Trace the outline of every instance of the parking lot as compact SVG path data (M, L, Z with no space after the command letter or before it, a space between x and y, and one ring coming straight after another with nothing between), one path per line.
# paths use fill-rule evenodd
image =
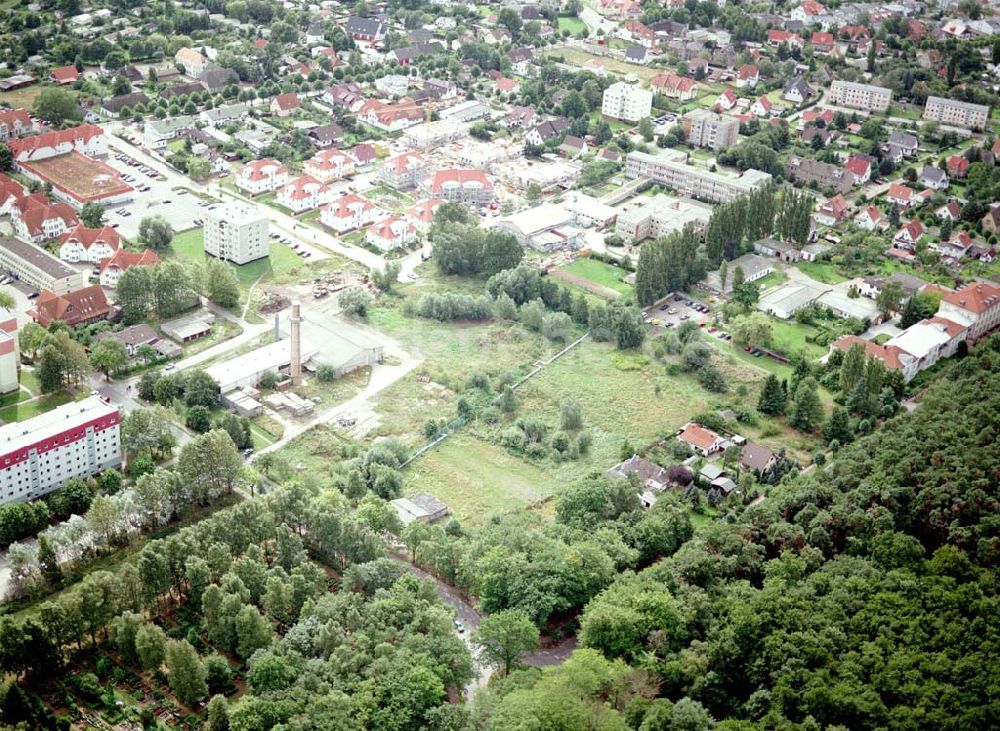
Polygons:
M124 237L131 239L137 238L140 221L143 217L162 213L176 232L198 225L194 221L203 219L205 208L199 198L158 175L154 177L143 171L142 164L119 150L112 145L106 162L127 177L126 181L135 188L134 199L130 202L106 210L109 225L115 226ZM139 164L130 165L129 161Z
M665 328L677 327L682 323L689 320L699 325L706 325L714 320L714 304L694 299L683 293L673 293L646 308L643 312L644 320L654 327Z

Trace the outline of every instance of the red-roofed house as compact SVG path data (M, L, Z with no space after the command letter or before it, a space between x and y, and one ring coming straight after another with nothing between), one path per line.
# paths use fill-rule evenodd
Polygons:
M888 202L892 203L904 208L908 208L914 204L914 191L907 186L899 183L892 183L886 194L886 198Z
M309 175L302 175L279 189L275 199L277 203L287 208L296 214L317 208L330 202L333 194L330 188Z
M894 246L911 251L915 249L916 244L919 239L924 233L924 229L922 223L918 220L914 219L902 225L893 238L893 242Z
M68 203L51 203L31 196L15 203L11 213L11 218L15 234L19 238L25 241L36 243L61 236L65 231L79 224L76 212Z
M855 221L860 228L870 231L884 230L888 226L888 222L877 207L869 205L865 208L855 217Z
M959 204L954 200L952 200L941 206L935 211L935 215L940 218L955 221L959 219L961 211Z
M4 140L14 137L19 137L36 132L37 128L31 119L27 111L23 109L5 109L0 111L0 139Z
M834 226L845 220L848 216L850 208L848 203L840 193L825 202L818 207L814 216L815 220L823 225Z
M22 185L6 175L0 172L0 215L5 215L10 214L12 206L19 200L24 197L26 192Z
M399 190L411 188L415 186L422 180L429 175L432 169L432 164L428 159L417 153L406 152L386 160L380 169L379 174L382 181L388 185Z
M835 48L835 39L832 33L824 32L814 32L810 38L810 42L815 52L821 54L828 54Z
M49 290L43 290L35 301L34 307L28 311L28 315L37 323L46 328L54 321L59 320L71 327L104 319L110 314L111 308L100 285L93 285L60 296Z
M59 256L63 261L76 262L87 262L98 264L104 259L110 257L121 247L121 237L115 229L109 226L98 228L89 228L83 225L78 225L60 236Z
M1000 288L987 282L973 282L952 293L948 293L942 296L938 316L969 326L968 339L973 342L1000 325Z
M718 98L716 101L715 106L722 110L727 111L731 110L736 105L737 97L733 90L727 88Z
M274 159L263 159L249 162L239 173L236 178L236 187L252 195L274 191L288 182L289 172L282 164Z
M57 84L64 85L75 83L80 76L80 73L74 65L66 65L68 66L59 67L52 70L49 78Z
M382 251L388 251L415 243L417 236L417 230L413 223L403 218L392 215L370 226L366 232L366 241Z
M373 162L377 159L377 153L373 144L361 143L356 145L349 150L349 154L355 159L358 166L363 166Z
M677 435L677 439L689 445L703 456L707 457L724 449L725 440L713 431L691 421L683 427Z
M657 43L656 35L649 27L637 20L627 20L619 28L617 35L625 40L629 40L647 48L653 48Z
M948 176L952 178L964 178L968 174L969 164L969 160L961 155L952 155L947 159L946 164Z
M160 259L154 250L145 249L140 252L129 252L119 248L113 255L101 261L99 279L101 286L111 288L115 288L122 273L132 266L152 266L160 263Z
M356 194L346 194L335 199L321 210L320 220L323 224L339 233L343 233L366 226L374 222L381 210L370 201Z
M737 88L754 88L760 80L759 68L755 65L749 64L742 64L738 70L735 83Z
M669 98L689 100L698 96L698 86L694 80L671 72L665 72L654 75L650 80L650 86Z
M8 140L7 144L11 151L15 163L20 162L45 159L75 151L89 157L103 157L107 155L107 143L102 127L91 124L86 124L76 127Z
M776 29L772 29L767 31L767 43L775 48L783 43L790 46L795 46L801 49L804 45L803 40L798 34Z
M482 170L474 169L447 169L438 171L424 181L421 187L428 196L440 198L453 202L479 205L493 201L495 197L493 184Z
M861 38L869 38L870 36L868 29L864 26L860 25L842 25L837 32L839 37L847 37L852 41L856 41Z
M834 112L830 109L823 109L813 108L802 111L802 127L822 120L827 127L831 126L834 116Z
M877 359L889 370L898 370L902 372L905 380L909 381L918 371L918 363L916 358L898 346L888 345L880 345L855 335L846 335L839 338L832 343L831 347L845 352L857 343L863 347L867 357Z
M871 179L872 165L871 161L867 156L857 155L852 155L848 159L843 168L853 177L854 185L863 185Z
M406 97L391 105L378 100L370 100L363 105L358 113L358 118L365 123L378 129L390 132L398 131L420 123L423 119L425 113L411 100Z
M406 211L406 216L416 227L419 233L426 235L434 221L434 217L439 207L447 201L439 198L433 198L420 201Z
M303 171L324 183L354 175L356 162L351 156L344 152L336 149L328 149L319 152L303 164Z
M772 105L769 99L765 96L759 96L750 107L750 112L758 117L767 117L771 115Z
M497 80L495 84L495 88L502 93L511 94L516 93L520 86L520 81L513 79L504 77Z
M300 105L299 99L297 94L293 92L278 94L271 102L270 107L271 113L281 117L286 117L293 114L299 109Z

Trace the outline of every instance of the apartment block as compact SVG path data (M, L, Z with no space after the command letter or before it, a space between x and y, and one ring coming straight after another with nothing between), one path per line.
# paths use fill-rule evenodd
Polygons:
M836 80L831 83L830 94L830 102L836 105L873 112L887 112L892 100L892 89L871 85L840 80Z
M94 395L81 401L69 403L30 419L0 427L0 504L31 500L49 493L75 478L85 478L121 464L120 415L118 408Z
M976 129L981 129L985 127L989 116L989 107L981 105L933 96L928 96L926 103L923 118L929 120L937 121L943 124Z
M212 211L206 210L204 225L204 248L205 252L220 259L239 264L243 264L267 257L269 253L269 225L267 216L254 205L241 202L231 202Z
M687 142L693 146L711 149L716 151L725 149L736 144L739 130L739 120L733 116L715 113L704 109L696 109L684 115L682 123Z
M637 122L651 114L653 93L649 90L641 88L635 85L617 81L605 90L603 97L602 114L607 117L626 121Z
M753 169L746 170L738 176L687 165L685 152L667 151L657 155L635 151L626 156L625 175L631 179L646 177L677 192L700 200L712 202L727 202L769 183L773 177L768 173Z

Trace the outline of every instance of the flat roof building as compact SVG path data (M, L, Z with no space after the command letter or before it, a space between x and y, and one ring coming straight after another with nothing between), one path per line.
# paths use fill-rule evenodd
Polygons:
M291 340L286 338L264 346L242 355L210 366L204 370L220 385L220 391L223 395L239 388L256 387L264 373L279 373L283 369L287 369L291 363ZM303 363L318 354L319 349L303 341L301 348Z
M887 112L892 100L892 92L889 88L872 85L841 80L834 80L831 85L830 92L830 100L832 104L873 112Z
M40 497L60 487L71 479L88 477L121 464L120 431L120 416L118 408L98 397L92 396L81 401L69 403L25 421L6 424L0 427L0 504L24 501Z
M693 224L700 232L707 225L712 213L712 207L691 199L673 197L659 194L639 205L631 208L619 214L615 232L627 242L635 242L650 238L656 238L681 229L688 224Z
M690 197L711 202L727 202L769 183L773 177L768 173L749 168L740 175L731 175L685 164L687 155L682 152L668 151L655 155L634 150L626 158L625 175L631 179L645 177Z
M208 254L240 265L267 257L269 253L269 219L256 205L239 201L234 201L217 207L213 210L206 210L204 222L204 251Z
M390 503L397 513L401 522L404 526L414 522L431 523L441 519L448 515L449 510L446 504L427 492L420 492L408 498L404 497L393 499Z
M17 239L4 237L0 239L0 268L26 284L40 290L47 289L58 295L64 295L84 287L85 281L83 272L67 265L57 258L38 246Z

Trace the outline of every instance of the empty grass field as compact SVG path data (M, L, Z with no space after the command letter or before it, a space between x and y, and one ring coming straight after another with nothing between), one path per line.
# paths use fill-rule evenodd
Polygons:
M580 33L586 29L586 24L577 17L567 16L559 16L557 26L559 31L568 30L571 34L576 35Z
M814 280L827 284L836 284L845 281L845 277L840 274L833 263L824 261L814 261L810 262L804 261L797 264L798 268Z
M0 420L5 423L24 421L47 412L57 407L75 400L72 395L64 391L60 391L55 393L42 396L33 399L20 401L0 408Z
M626 298L631 298L633 291L633 287L623 281L628 272L619 268L591 258L579 258L562 268L562 271L578 276L600 286L614 290Z
M526 507L558 492L562 486L561 481L534 465L509 454L502 448L467 435L461 434L448 440L413 464L405 473L404 494L425 490L447 503L453 515L462 523L481 523L493 514Z

